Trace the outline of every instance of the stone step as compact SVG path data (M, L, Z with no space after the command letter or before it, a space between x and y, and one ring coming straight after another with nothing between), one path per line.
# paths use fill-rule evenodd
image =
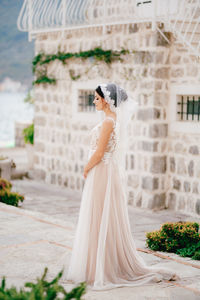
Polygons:
M28 171L24 169L13 169L11 173L11 180L18 179L23 179L24 177L28 177Z

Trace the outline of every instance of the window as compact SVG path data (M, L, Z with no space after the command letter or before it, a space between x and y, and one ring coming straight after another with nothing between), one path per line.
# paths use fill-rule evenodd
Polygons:
M200 94L199 96L195 95L194 96L186 95L182 95L181 97L180 95L177 104L177 108L178 120L181 121L200 121Z
M170 99L168 109L169 134L175 132L196 134L200 133L200 84L171 84L170 89Z
M85 80L87 81L75 82L77 81L72 82L71 89L70 98L72 102L72 122L76 123L78 119L80 122L87 123L91 123L91 126L93 126L102 120L103 116L103 112L101 111L97 111L95 106L93 103L95 91L96 87L100 84L98 80Z
M86 90L80 89L78 92L78 112L94 112L95 110L95 105L93 104L94 96L94 90Z

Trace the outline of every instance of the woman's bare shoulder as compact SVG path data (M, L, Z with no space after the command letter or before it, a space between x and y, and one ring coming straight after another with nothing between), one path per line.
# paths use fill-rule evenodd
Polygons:
M112 120L108 118L105 118L102 123L102 127L101 125L102 131L104 131L109 132L113 130L113 124L114 124Z

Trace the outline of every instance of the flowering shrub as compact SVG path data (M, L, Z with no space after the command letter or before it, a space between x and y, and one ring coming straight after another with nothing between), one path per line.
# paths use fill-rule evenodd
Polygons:
M167 223L163 224L160 230L146 233L146 243L149 248L155 251L160 251L173 252L182 256L188 256L194 259L200 259L200 243L199 224L195 222L177 222L175 223Z
M0 191L2 190L6 190L4 189L9 190L12 188L12 184L7 180L2 178L0 178Z
M0 179L0 202L4 203L9 205L18 206L19 201L23 202L24 200L24 196L17 193L11 192L12 185L8 180L1 178Z
M0 190L0 202L1 202L5 203L9 205L18 206L19 201L23 202L24 200L24 196L19 194L19 193L10 192L9 190Z

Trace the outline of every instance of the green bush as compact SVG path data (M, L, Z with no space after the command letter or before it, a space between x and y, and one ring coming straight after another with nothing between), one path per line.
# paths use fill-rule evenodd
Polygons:
M82 299L82 295L86 293L86 286L85 282L80 283L77 287L73 288L69 293L58 282L61 277L63 273L63 269L60 273L59 271L58 275L54 279L49 282L45 280L46 275L49 268L45 268L44 272L41 278L37 278L36 283L28 282L25 283L23 288L20 288L19 292L13 285L11 288L6 288L6 281L5 277L3 277L0 289L0 300L15 300L13 299L20 300L53 300L53 299L57 300Z
M0 202L4 203L9 205L18 206L20 200L22 203L24 200L24 196L19 194L20 193L12 192L11 193L12 184L7 180L3 178L0 178Z
M2 202L9 205L18 206L20 200L22 203L24 200L24 196L19 194L19 193L12 192L8 190L0 190L0 202Z
M178 249L176 253L183 257L191 257L191 258L196 260L200 260L200 240L199 242L188 247L180 249Z
M178 222L174 223L167 223L163 224L160 230L146 233L146 243L149 248L155 251L173 252L182 256L187 256L193 259L200 259L200 243L199 224L195 222Z
M10 191L12 187L12 185L8 180L1 178L0 179L0 191L3 190L9 190Z
M26 127L23 131L25 144L26 143L34 144L34 124L29 125L27 128Z

